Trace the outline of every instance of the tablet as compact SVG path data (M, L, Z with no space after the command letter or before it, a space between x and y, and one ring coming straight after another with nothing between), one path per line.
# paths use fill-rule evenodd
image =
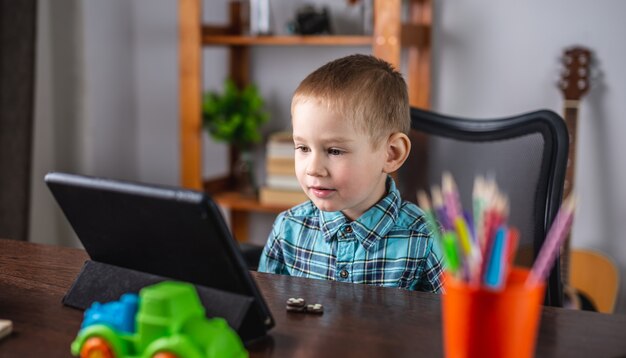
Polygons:
M162 186L54 172L45 175L45 181L91 259L103 263L193 283L254 298L254 306L268 330L275 324L267 306L247 268L244 260L215 202L206 193L174 187Z

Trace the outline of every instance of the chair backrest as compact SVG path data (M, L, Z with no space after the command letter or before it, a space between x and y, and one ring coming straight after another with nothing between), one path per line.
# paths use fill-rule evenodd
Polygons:
M610 257L600 252L590 250L576 249L571 249L570 258L569 283L578 291L580 291L588 297L592 302L597 310L604 313L613 313L619 287L619 271L616 265Z
M509 223L518 228L521 234L516 262L523 266L530 266L542 245L546 234L561 203L568 149L568 136L566 127L561 117L552 111L543 110L497 119L474 119L454 117L412 107L411 111L412 129L411 135L412 149L408 160L398 173L399 186L406 200L416 201L416 190L423 189L429 191L432 184L441 184L442 173L447 170L452 174L458 186L464 208L471 208L472 189L476 175L494 177L500 189L508 195L510 206ZM558 259L551 272L546 291L546 305L562 306L562 291Z

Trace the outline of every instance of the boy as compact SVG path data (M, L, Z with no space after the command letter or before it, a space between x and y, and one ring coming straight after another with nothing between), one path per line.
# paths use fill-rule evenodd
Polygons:
M410 119L407 88L401 74L394 70L390 64L371 56L351 55L328 63L312 73L303 80L294 93L291 106L296 176L302 188L310 200L278 215L260 261L259 271L296 276L394 287L431 292L441 292L442 269L439 255L422 211L413 204L402 200L390 173L399 169L408 156L411 144L407 134L410 128Z

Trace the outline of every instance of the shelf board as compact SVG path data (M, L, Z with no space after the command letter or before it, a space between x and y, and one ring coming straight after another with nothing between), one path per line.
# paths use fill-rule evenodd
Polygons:
M257 197L248 197L233 191L224 191L212 195L213 200L222 207L234 210L268 213L279 213L290 208L292 206L276 205L267 205L260 203Z
M370 46L372 43L372 36L361 36L357 35L351 36L335 36L331 35L309 36L251 36L203 34L201 42L205 45L245 46L269 45L280 46L295 46L299 45L304 46Z

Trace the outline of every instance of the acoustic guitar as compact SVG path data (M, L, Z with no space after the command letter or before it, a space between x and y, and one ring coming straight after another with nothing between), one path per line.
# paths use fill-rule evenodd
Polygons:
M562 59L564 67L562 71L559 87L564 97L564 117L569 134L569 149L563 197L568 197L573 189L575 180L575 173L579 104L581 99L590 89L590 66L592 59L592 55L589 49L581 47L573 47L565 50ZM561 278L564 285L564 307L576 309L592 309L593 304L584 296L569 285L570 254L571 248L571 233L564 243L561 253Z

